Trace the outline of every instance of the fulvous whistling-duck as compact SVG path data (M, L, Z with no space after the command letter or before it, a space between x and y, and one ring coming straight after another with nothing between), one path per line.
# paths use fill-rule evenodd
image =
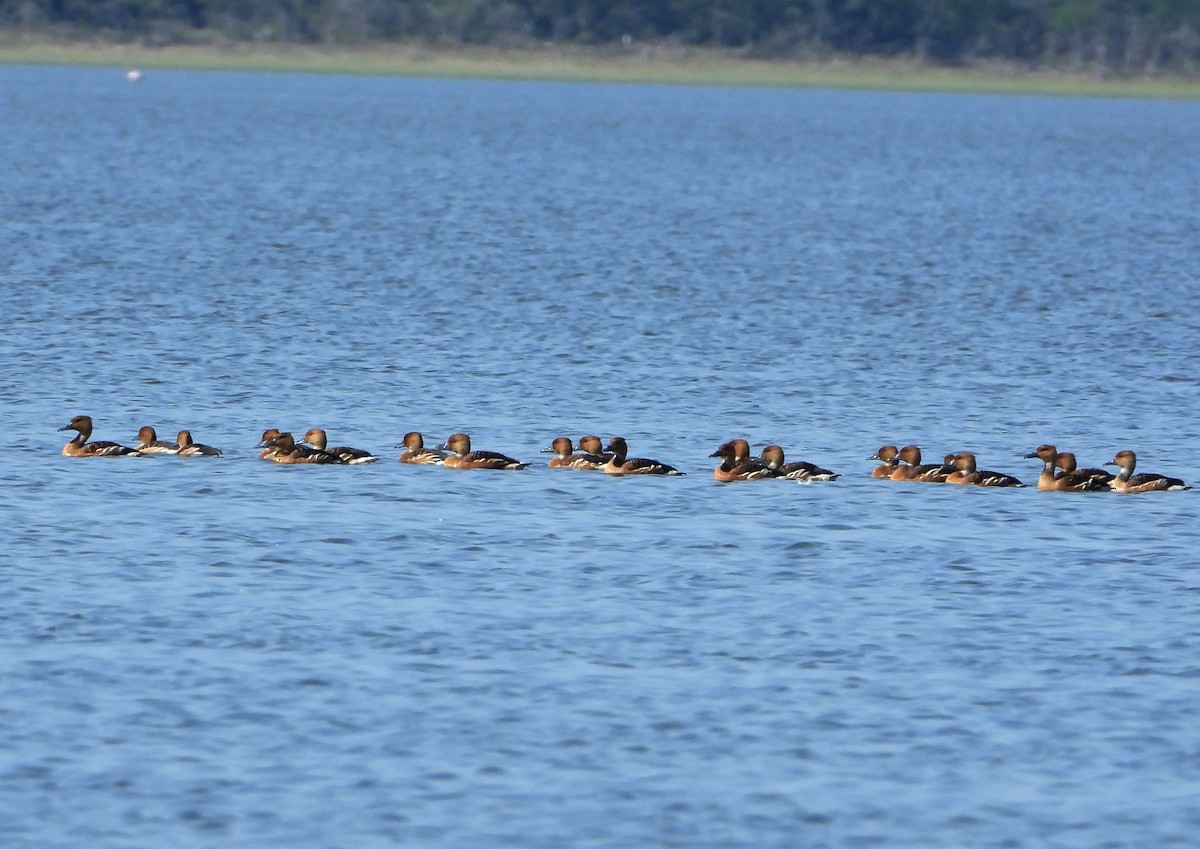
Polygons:
M946 479L946 483L970 485L988 487L1021 487L1026 486L1015 477L997 472L977 469L975 454L968 452L959 452L953 456L953 470Z
M276 448L274 452L261 458L280 464L346 464L338 456L318 449L295 444L293 435L289 432L281 432L266 444L266 448Z
M93 427L92 419L85 415L77 415L66 425L57 431L76 430L78 435L69 441L62 450L63 456L78 457L110 457L132 455L140 455L139 451L114 442L106 441L89 442Z
M463 433L455 433L449 437L445 443L438 447L451 451L450 455L446 457L443 464L445 468L456 469L484 469L517 470L525 468L529 465L497 452L485 451L472 451L469 436Z
M556 437L548 448L542 449L542 453L551 453L555 455L547 462L548 468L556 468L590 470L600 470L608 460L600 455L583 452L575 453L572 441L566 437Z
M902 463L891 475L891 479L916 482L944 482L950 473L944 470L944 465L922 465L922 457L920 448L915 445L906 445L899 450L899 458Z
M155 428L148 426L142 426L139 430L137 437L137 443L134 447L137 452L144 454L176 454L178 450L177 444L158 440Z
M867 459L881 461L882 465L876 467L871 473L871 477L876 478L890 478L892 474L898 466L898 460L899 452L895 445L886 445L879 448L877 452Z
M1075 455L1070 452L1058 452L1056 463L1062 474L1080 473L1086 475L1102 484L1106 488L1111 488L1111 481L1115 478L1114 474L1105 470L1096 468L1078 468Z
M416 464L442 465L447 455L442 451L432 448L425 448L422 433L413 431L405 434L401 445L406 449L399 455L398 460L403 463Z
M180 456L222 456L222 451L211 446L194 442L190 431L186 430L182 430L178 433L177 440L177 454Z
M735 440L721 444L711 457L721 457L722 462L714 471L714 479L719 482L747 481L774 477L775 475L765 463L749 458L749 444L744 440Z
M770 445L763 449L761 460L773 472L776 477L805 481L831 481L836 479L839 475L814 464L802 461L796 461L789 463L784 463L785 457L783 448L778 445Z
M1112 461L1105 464L1118 466L1120 471L1110 484L1114 491L1131 493L1155 491L1184 490L1191 488L1181 480L1154 473L1144 473L1133 475L1136 464L1136 453L1131 450L1122 450L1117 453Z
M657 460L645 458L627 458L628 449L626 441L623 437L614 437L609 440L608 450L613 455L603 468L604 473L617 476L640 475L684 475L675 468Z
M1055 474L1055 470L1060 456L1055 447L1047 444L1039 445L1032 453L1025 455L1027 459L1040 458L1044 464L1037 483L1037 489L1041 491L1057 491L1078 492L1108 490L1108 486L1098 481L1089 475L1076 472Z
M318 428L314 428L307 431L304 436L304 442L317 449L334 455L340 458L344 464L363 464L377 461L375 456L364 450L342 446L332 447L327 447L327 436L325 430Z

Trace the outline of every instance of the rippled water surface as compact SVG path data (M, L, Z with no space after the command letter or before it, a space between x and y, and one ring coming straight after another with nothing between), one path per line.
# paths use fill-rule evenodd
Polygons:
M983 465L1034 480L1039 466L1021 456L1047 441L1095 466L1132 447L1145 467L1199 483L1196 350L1200 341L1200 103L1187 103L153 72L135 86L112 70L0 68L0 280L4 546L0 554L0 841L4 847L687 847L1192 847L1200 820L1200 588L1196 492L1094 497L872 481L867 457L884 442L977 452ZM688 477L634 480L547 470L538 451L556 435L624 434L634 452L675 463ZM96 438L129 442L144 423L224 448L224 459L67 460L57 428L79 412L96 418ZM710 451L735 435L841 471L834 484L714 484ZM521 473L461 473L397 464L395 443L409 429L438 442L454 431L536 464ZM258 462L254 445L267 426L328 429L331 441L377 451L374 466L289 468Z

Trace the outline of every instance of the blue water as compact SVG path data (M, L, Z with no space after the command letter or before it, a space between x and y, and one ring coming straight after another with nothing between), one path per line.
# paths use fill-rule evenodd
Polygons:
M1200 483L1195 355L1200 339L1200 103L153 72L134 85L112 70L0 67L0 363L0 510L0 845L12 849L99 847L689 847L1195 847L1200 818L1200 602L1198 492L1090 496L895 484L868 478L879 444L917 442L929 458L973 449L983 466L1036 480L1032 447L1050 441L1094 466L1131 447L1144 468ZM687 478L634 480L547 470L538 451L556 435L625 435L633 453L677 464ZM61 425L80 412L96 419L96 438L130 442L144 423L223 448L224 459L63 459ZM714 484L708 454L735 435L842 472L834 484ZM455 430L536 465L520 473L460 473L393 462L407 430L439 442ZM331 442L376 450L382 462L360 467L280 467L258 461L254 445L266 427L328 429Z

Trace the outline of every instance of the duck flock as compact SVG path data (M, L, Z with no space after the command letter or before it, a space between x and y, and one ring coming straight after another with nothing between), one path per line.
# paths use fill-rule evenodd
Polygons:
M1043 462L1036 488L1043 491L1082 492L1111 491L1132 493L1190 489L1181 479L1153 473L1134 474L1137 459L1133 450L1120 450L1108 464L1118 469L1116 474L1097 468L1078 468L1075 456L1044 443L1025 457ZM906 482L942 483L991 487L1022 487L1026 484L1008 474L978 469L975 455L967 451L946 455L941 464L923 464L920 447L885 445L868 459L879 461L870 477ZM542 452L552 454L548 468L598 471L611 475L683 475L678 469L656 459L629 457L625 438L612 437L605 446L599 436L587 435L574 444L569 437L558 437ZM734 439L720 445L711 457L721 459L713 474L715 481L730 482L778 478L806 481L833 481L840 475L808 462L785 462L784 450L778 445L766 446L758 457L752 456L748 440ZM175 442L159 441L154 427L142 426L133 447L109 441L90 441L94 423L88 415L77 415L59 431L75 430L77 434L62 448L64 457L113 457L158 454L221 457L220 449L194 442L189 430L180 430ZM291 433L271 427L262 433L260 459L276 463L350 465L375 462L378 458L365 450L328 444L326 432L320 428L309 429L299 443ZM469 435L457 432L436 448L427 448L420 432L404 435L399 462L457 469L519 470L531 465L498 452L473 450Z

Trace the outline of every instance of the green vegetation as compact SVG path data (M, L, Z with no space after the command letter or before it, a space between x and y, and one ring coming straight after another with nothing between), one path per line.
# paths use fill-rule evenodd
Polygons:
M105 43L0 43L0 64L90 65L111 67L176 68L278 72L303 72L475 78L677 84L839 88L908 91L942 91L1151 98L1200 98L1200 81L1179 77L1123 79L1018 70L1013 68L945 69L903 60L866 59L817 63L744 59L730 52L710 49L648 51L631 56L583 48L553 48L500 50L491 48L432 48L410 45L367 46L354 49L315 48L280 45L205 47L179 45L159 48Z
M550 79L722 84L1194 97L1200 96L1200 3L1195 0L646 0L634 4L607 0L103 0L0 0L0 62L30 62Z
M60 37L91 37L153 45L236 42L347 46L382 42L523 47L540 44L632 47L642 43L731 49L748 58L807 59L840 56L906 57L936 65L963 66L998 60L1030 68L1102 69L1127 75L1153 75L1165 69L1194 75L1200 60L1200 4L1193 0L642 0L636 3L604 0L217 0L0 0L0 30Z

